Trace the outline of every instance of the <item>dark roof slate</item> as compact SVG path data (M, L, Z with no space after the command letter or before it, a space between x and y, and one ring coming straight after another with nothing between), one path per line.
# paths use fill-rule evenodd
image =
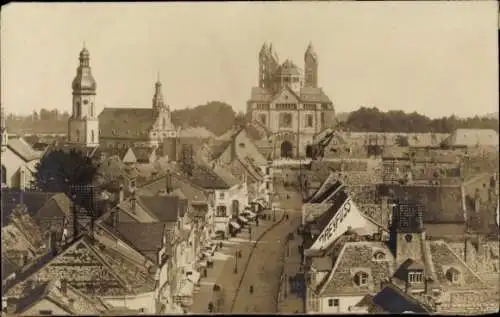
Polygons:
M100 137L107 138L143 139L147 139L149 131L150 131L156 119L152 108L132 108L124 107L120 108L110 107L106 107L99 115Z

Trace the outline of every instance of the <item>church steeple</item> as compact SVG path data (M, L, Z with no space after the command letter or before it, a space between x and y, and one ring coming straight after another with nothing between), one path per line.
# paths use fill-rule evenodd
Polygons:
M97 146L99 143L99 127L95 102L96 90L97 85L91 71L90 62L90 53L84 45L79 55L79 65L77 69L77 73L72 83L72 93L73 97L72 114L69 120L69 125L68 138L69 142L86 146Z
M307 48L304 56L305 84L306 87L318 87L318 59L311 42L310 42Z
M155 84L155 90L152 102L153 110L157 113L161 112L162 111L168 110L166 104L165 105L162 89L162 84L160 80L160 75L158 71L157 76L157 80Z

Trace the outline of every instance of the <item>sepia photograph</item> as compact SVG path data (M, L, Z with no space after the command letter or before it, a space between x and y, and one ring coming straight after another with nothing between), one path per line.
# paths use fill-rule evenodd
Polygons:
M160 2L11 2L2 6L0 15L1 195L1 274L2 316L86 315L97 316L214 314L361 314L486 315L500 311L499 131L499 5L497 1L352 1Z

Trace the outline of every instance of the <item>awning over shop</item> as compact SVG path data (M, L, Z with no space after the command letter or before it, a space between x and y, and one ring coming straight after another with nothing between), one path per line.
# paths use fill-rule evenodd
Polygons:
M193 284L197 284L199 282L201 275L200 273L196 271L191 271L193 272L187 272L187 277Z
M246 223L249 221L244 217L242 216L238 216L238 218L241 222Z
M242 227L236 222L232 221L228 223L236 229L240 229Z

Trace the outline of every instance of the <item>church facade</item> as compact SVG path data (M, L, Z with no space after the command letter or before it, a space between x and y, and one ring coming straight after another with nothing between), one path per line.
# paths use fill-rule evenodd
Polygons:
M158 78L155 84L155 89L152 101L152 107L148 108L118 107L105 107L99 115L96 107L96 82L92 74L90 64L90 55L87 49L83 48L80 54L77 72L72 84L73 103L72 112L68 125L68 140L70 144L75 146L109 148L158 148L165 139L178 137L178 129L172 124L170 109L165 103L162 90L162 85Z
M316 135L326 128L333 126L335 114L333 103L318 85L318 58L311 44L307 48L304 57L304 71L296 66L291 60L287 60L280 64L276 53L271 45L264 44L259 54L259 87L252 87L251 96L247 103L247 119L253 124L261 127L268 131L271 136L270 141L273 145L273 157L301 158L311 155L311 146L315 140Z

